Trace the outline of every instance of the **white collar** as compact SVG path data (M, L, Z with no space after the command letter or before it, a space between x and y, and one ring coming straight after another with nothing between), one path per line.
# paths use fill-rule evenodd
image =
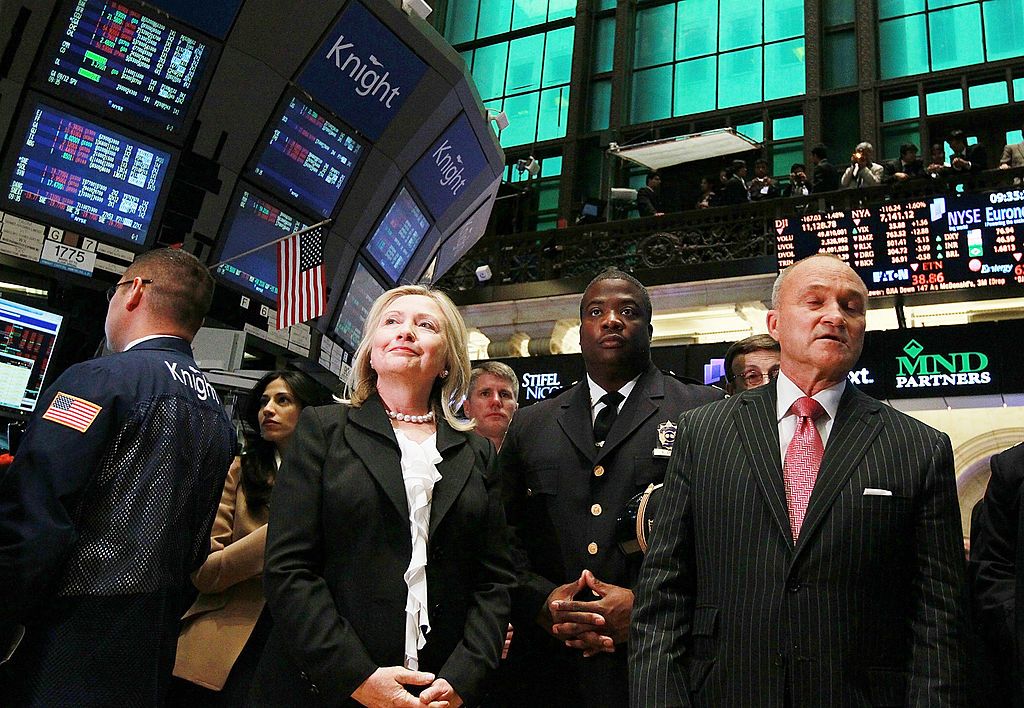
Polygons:
M805 393L780 370L779 374L776 380L777 392L777 422L787 416L793 403L799 398L806 397ZM830 420L835 420L840 400L845 390L847 382L845 379L839 383L812 396L824 409Z
M591 406L591 412L597 406L603 396L608 392L599 385L587 374L586 378L588 383ZM628 398L631 392L642 374L625 383L618 391L623 397L623 401Z

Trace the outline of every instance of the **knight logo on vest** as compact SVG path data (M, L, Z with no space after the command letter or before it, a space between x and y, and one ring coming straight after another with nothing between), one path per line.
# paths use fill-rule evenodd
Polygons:
M940 354L924 354L924 346L912 338L904 347L903 351L906 356L896 356L898 367L896 379L896 389L906 388L984 385L992 383L992 376L988 370L989 358L987 354L977 351Z

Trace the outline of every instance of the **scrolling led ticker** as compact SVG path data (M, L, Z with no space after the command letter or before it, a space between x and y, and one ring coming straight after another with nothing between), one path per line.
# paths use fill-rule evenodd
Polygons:
M871 295L887 296L999 286L1024 283L1024 190L1017 189L984 193L943 196L785 218L774 221L779 269L818 252L832 253L847 262L863 279Z

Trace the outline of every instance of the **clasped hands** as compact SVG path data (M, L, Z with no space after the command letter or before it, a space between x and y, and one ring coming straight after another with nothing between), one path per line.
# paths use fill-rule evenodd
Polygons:
M588 570L584 570L578 580L558 587L549 595L540 619L542 624L554 637L563 641L567 647L581 650L586 658L602 652L613 653L616 645L628 641L629 623L634 598L632 590L600 581ZM599 598L590 602L573 599L577 594L588 589Z
M425 672L413 671L400 666L380 667L354 691L351 697L363 705L373 707L398 706L408 708L459 708L463 703L462 699L447 680ZM418 697L413 695L406 689L406 685L427 686Z

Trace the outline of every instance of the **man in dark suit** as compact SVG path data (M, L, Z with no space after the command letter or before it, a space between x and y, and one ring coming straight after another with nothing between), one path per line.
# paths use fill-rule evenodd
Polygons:
M728 169L728 177L724 183L719 198L718 205L726 205L746 204L750 201L747 182L746 183L747 166L744 160L737 159L732 161Z
M901 145L899 158L887 161L883 164L884 170L883 183L891 184L926 176L925 167L922 160L918 158L918 147L911 143Z
M972 145L967 145L967 137L963 130L956 129L950 132L947 140L954 153L950 156L950 171L957 173L976 173L987 169L987 153L984 147L979 143Z
M645 186L639 189L637 193L636 204L640 217L663 215L664 211L661 202L660 185L661 187L661 177L657 172L653 171L647 175Z
M639 559L628 557L616 545L616 520L632 496L662 479L675 435L674 421L681 412L722 397L719 390L681 383L657 370L650 361L652 303L643 285L622 271L606 270L591 282L581 299L581 347L588 377L559 396L519 410L512 422L500 453L508 519L515 536L513 555L518 564L519 586L513 593L513 624L516 628L509 654L510 669L518 672L519 694L508 698L509 705L624 706L628 700L626 645Z
M1024 615L1016 614L1016 605L1024 586L1018 579L1024 570L1024 543L1019 542L1024 535L1022 508L1020 495L1024 481L1024 443L991 457L991 477L983 500L979 506L972 528L971 551L969 567L972 590L972 602L978 630L998 666L994 667L1000 686L1012 699L1014 707L1024 705Z
M742 707L964 706L963 549L949 437L859 392L846 378L862 349L868 291L856 273L836 257L818 254L787 269L776 280L767 329L781 344L781 369L777 381L682 415L647 558L639 580L631 634L632 705Z
M214 283L206 268L194 257L182 251L163 249L141 254L109 291L105 332L113 355L71 366L44 393L11 467L0 480L0 629L14 622L25 627L24 637L0 681L0 704L15 706L161 706L171 677L181 613L191 585L188 575L202 564L210 550L210 532L234 447L234 430L213 388L196 366L190 344L211 303Z
M814 166L811 185L811 193L818 193L838 190L840 185L840 176L836 168L828 159L827 148L820 143L811 149L811 161Z

